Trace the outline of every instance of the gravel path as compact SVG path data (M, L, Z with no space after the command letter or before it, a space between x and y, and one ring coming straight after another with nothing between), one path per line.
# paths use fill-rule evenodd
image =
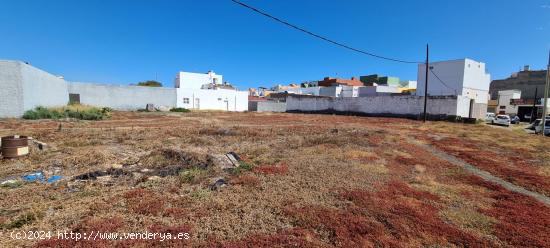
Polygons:
M474 166L454 156L440 150L428 144L423 144L417 141L413 140L408 141L419 146L430 152L434 155L451 163L457 165L475 175L479 176L484 179L488 181L499 185L513 192L519 193L528 196L532 197L550 207L550 198L542 194L528 190L524 188L511 183L504 180Z

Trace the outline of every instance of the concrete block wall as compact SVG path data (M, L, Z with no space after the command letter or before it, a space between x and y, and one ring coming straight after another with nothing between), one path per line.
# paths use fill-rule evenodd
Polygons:
M275 102L267 101L263 101L261 102L257 102L257 112L286 112L287 108L286 107L286 102Z
M81 104L103 107L109 107L118 110L133 110L145 108L147 104L153 104L156 106L165 106L171 108L176 107L176 89L174 88L151 87L137 86L126 86L88 83L74 82L68 84L68 93L73 94L79 94Z
M68 102L67 82L61 78L19 61L0 61L0 97L0 117L21 117L26 110L32 109L38 106L51 107L65 106Z
M297 96L289 96L287 99L287 111L320 112L325 111L351 112L378 115L396 115L409 116L418 115L423 112L423 104L424 98L416 96L380 96L368 97L346 98L304 98ZM430 115L457 115L458 102L470 100L462 96L457 97L433 97L428 100L427 110ZM467 112L463 117L468 117Z
M0 118L11 117L18 117L22 115L24 110L23 103L23 90L22 83L21 64L20 62L6 61L0 61Z
M32 109L38 106L51 107L58 107L67 105L69 101L67 86L67 83L64 79L34 67L24 64L21 68L23 87L24 110Z

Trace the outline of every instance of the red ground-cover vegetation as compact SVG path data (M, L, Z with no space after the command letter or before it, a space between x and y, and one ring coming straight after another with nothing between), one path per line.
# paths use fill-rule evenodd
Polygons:
M241 248L272 247L310 247L314 248L331 247L323 243L318 240L317 235L309 230L301 229L285 229L273 234L264 234L252 235L240 240L230 241L211 240L198 245L201 247L213 247L236 248Z
M491 242L469 233L443 221L438 216L438 208L434 206L439 197L426 192L418 191L401 182L394 181L389 183L384 190L373 192L362 190L355 190L343 191L340 195L341 199L351 203L346 209L334 209L314 206L295 208L289 207L285 210L287 214L295 219L295 225L300 227L329 233L329 243L338 247L408 247L412 245L453 245L467 247L491 246Z
M372 192L361 190L357 190L344 192L341 196L345 199L353 202L356 206L374 216L375 219L384 224L385 229L389 231L394 239L398 241L408 243L417 239L422 240L422 242L429 241L440 244L446 244L448 243L460 246L473 247L488 245L488 241L483 240L476 236L466 232L453 225L446 223L438 217L438 208L432 204L439 199L438 197L427 192L418 191L401 182L393 181L388 184L386 189L376 192ZM422 245L431 245L425 243Z
M493 227L493 233L501 240L513 246L520 247L550 247L550 208L530 197L509 191L498 185L488 182L477 176L471 175L463 178L462 180L467 183L483 187L490 190L490 195L495 201L491 209L482 209L479 211L498 220L498 221Z
M255 187L259 185L260 184L260 180L255 176L251 175L240 175L240 176L233 178L230 180L230 184L235 185L248 186Z
M136 189L126 192L123 196L125 199L129 210L134 213L146 215L157 215L158 213L163 211L165 206L165 202L154 194L153 192L139 188L141 189Z
M34 247L54 247L58 248L87 247L97 248L112 247L184 247L193 243L188 239L184 239L183 233L190 234L192 230L190 226L184 225L171 226L160 224L153 224L147 228L147 233L170 234L171 239L167 239L168 236L148 236L148 239L143 237L130 239L130 238L125 239L121 238L117 239L112 239L100 238L106 236L97 236L94 234L98 232L103 233L116 233L124 226L123 221L119 218L113 218L109 219L92 219L86 220L81 223L72 232L87 235L93 232L90 236L85 238L82 236L80 240L66 238L52 237L53 238L36 243ZM135 233L145 233L142 230ZM120 235L121 231L117 233Z
M175 207L170 207L165 209L164 208L163 215L165 217L170 217L174 218L181 219L187 216L188 212L186 209Z
M469 142L455 138L447 138L432 144L444 151L452 154L479 168L487 171L507 181L537 192L550 196L550 178L537 173L534 166L528 163L525 158L519 158L512 154L499 154L489 151ZM468 147L476 149L461 150L460 147Z
M37 243L34 247L53 247L60 248L83 247L91 247L96 248L111 247L109 240L96 239L94 234L99 232L106 233L116 232L125 226L124 221L118 217L111 218L87 218L77 225L72 231L73 233L82 235L79 240L71 239L70 234L71 232L67 232L67 236L63 237L57 236L55 232L50 239L43 240Z
M253 170L254 172L266 175L283 175L287 173L288 171L288 165L283 162L277 165L262 165L254 167Z
M341 247L365 247L384 246L389 247L398 245L385 231L383 225L363 215L359 212L351 212L343 210L316 206L309 206L297 208L289 207L285 209L285 213L295 219L294 225L307 229L317 230L319 232L328 232L327 242L331 245Z
M75 228L74 227L74 232L88 233L93 231L96 232L114 232L121 229L125 226L123 219L119 217L114 217L112 218L99 218L101 219L93 218L89 218L83 221Z

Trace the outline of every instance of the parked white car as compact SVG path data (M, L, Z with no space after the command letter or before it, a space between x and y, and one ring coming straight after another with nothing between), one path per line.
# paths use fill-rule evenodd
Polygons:
M486 113L485 121L486 123L490 123L492 124L496 117L495 113L487 112L489 113Z
M537 134L543 132L545 136L550 136L550 119L547 118L546 124L544 130L543 130L542 126L542 122L535 126L535 134Z
M510 126L511 122L511 120L510 116L506 115L497 115L495 119L493 120L492 124L502 125L506 126Z

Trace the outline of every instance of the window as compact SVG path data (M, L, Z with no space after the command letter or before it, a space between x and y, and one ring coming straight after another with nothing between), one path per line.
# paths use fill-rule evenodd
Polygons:
M223 99L221 98L216 99L219 101L220 101Z
M69 104L80 104L80 94L69 94Z
M183 103L185 104L189 104L189 98L183 98Z
M501 106L498 108L502 109L506 109L506 106Z

